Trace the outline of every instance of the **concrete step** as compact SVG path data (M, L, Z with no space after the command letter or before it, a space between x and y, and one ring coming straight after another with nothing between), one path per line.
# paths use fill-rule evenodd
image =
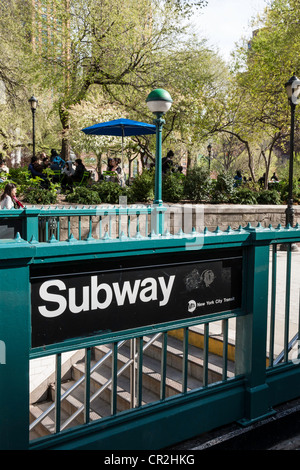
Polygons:
M129 375L120 374L117 380L117 411L122 411L131 408L131 403L130 386ZM91 394L95 393L98 390L111 379L111 368L102 364L98 371L92 372L90 382ZM104 402L110 405L111 401L111 384L101 393L101 395L94 400L91 405L95 407L98 402ZM150 403L159 399L157 395L150 390L143 389L143 400L142 404ZM73 368L73 376L77 381L84 373L84 363L78 363ZM95 362L93 360L92 365L93 366Z
M151 401L155 401L159 400L161 375L161 366L160 361L145 355L143 357L143 400L146 393L150 391L153 395ZM169 368L168 373L168 377L166 383L166 396L171 396L181 392L181 387L179 383L182 377L179 377L178 370ZM128 345L124 345L118 352L118 370L126 364L130 357L130 349ZM106 346L100 346L95 348L95 359L100 360L109 350L109 346L105 345ZM130 366L118 378L118 386L121 380L127 379L129 388ZM128 397L129 401L130 403L130 397Z
M188 349L188 375L202 382L203 378L203 372L204 356L202 347L200 347L195 341L189 342ZM183 347L182 340L176 336L168 335L167 343L167 364L176 369L182 370L183 362ZM223 368L223 358L217 353L209 352L208 375L208 382L211 383L216 382L222 378ZM157 339L153 344L146 352L145 354L160 360L161 352L161 339ZM228 377L234 377L234 362L228 359L227 367L228 373ZM196 335L202 336L200 332L196 332Z
M55 433L55 408L30 432L30 440L40 437L46 436ZM30 405L30 424L36 419L53 404L53 400L49 399L42 402L40 402ZM61 412L61 422L63 422L70 416L62 407ZM76 419L72 426L80 424Z
M160 400L161 376L162 337L160 337L149 347L143 353L142 402L142 406ZM165 396L169 397L182 393L183 389L183 344L180 338L168 335L167 342ZM194 336L193 344L189 343L188 350L188 368L187 391L199 388L203 385L203 350L194 345L200 337ZM110 416L111 412L111 385L108 385L95 400L90 403L90 421ZM117 378L117 413L131 408L130 377L130 366ZM61 419L62 423L82 406L84 402L84 393L85 381L66 398L62 401L61 410ZM111 379L111 356L95 371L91 374L90 383L90 390L91 396ZM222 358L217 354L209 353L208 383L216 382L222 379ZM31 439L53 433L55 429L54 410L31 432ZM61 395L80 379L85 371L84 360L82 358L72 365L71 378L61 384ZM53 403L55 396L55 385L51 384L50 389L49 400L31 405L30 410L30 416L31 422ZM110 345L102 345L94 348L91 363L91 368L110 351ZM118 351L118 370L126 364L130 357L129 340ZM68 427L84 423L84 415L82 411ZM234 376L234 364L228 360L228 377ZM144 337L144 343L150 340L150 337Z
M70 416L78 410L84 403L85 387L84 383L79 386L67 397L62 402L62 408L67 415ZM90 420L96 420L106 416L110 416L110 409L107 403L103 400L95 405L93 402L90 407ZM77 382L77 377L62 384L62 388L61 393L63 394L65 392ZM84 424L84 412L82 411L76 418L79 424ZM52 399L54 399L55 389L54 384L52 387Z
M167 366L167 374L176 381L182 382L183 354L182 341L169 335L167 341L167 354L166 358ZM203 378L203 350L193 345L189 344L188 355L188 385L190 389L202 386ZM144 373L148 377L157 375L160 381L162 346L162 341L160 337L149 347L143 352L143 361ZM223 367L223 358L216 354L209 353L208 376L208 383L213 383L222 379ZM128 342L119 350L118 357L118 367L122 367L128 361L130 352ZM95 358L98 362L109 350L109 345L99 347L95 348ZM234 377L234 364L231 360L227 362L228 377ZM124 374L129 377L129 367ZM150 337L144 337L145 341L149 341ZM144 378L142 383L146 386ZM150 359L154 359L151 363Z
M222 323L221 321L210 323L209 352L217 356L222 357L223 351L223 344ZM205 348L204 347L204 325L189 327L189 344L201 349ZM235 358L235 325L230 325L228 333L228 349L227 353L228 357L228 360L234 362ZM178 339L183 342L183 329L178 329L176 330L170 330L168 333L168 337L170 336Z

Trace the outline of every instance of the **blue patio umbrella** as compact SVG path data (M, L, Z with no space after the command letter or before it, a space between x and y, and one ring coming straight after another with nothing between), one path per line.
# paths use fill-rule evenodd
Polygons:
M114 120L96 124L92 126L82 129L85 134L92 135L120 136L122 137L122 167L123 165L123 157L124 137L127 136L154 134L156 133L156 126L152 124L126 119L121 118L121 119Z

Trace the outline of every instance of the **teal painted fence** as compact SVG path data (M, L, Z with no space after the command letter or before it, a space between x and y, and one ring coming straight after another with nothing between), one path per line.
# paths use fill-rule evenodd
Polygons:
M121 232L118 239L111 238L108 232L101 238L93 238L91 229L85 239L77 239L69 232L67 241L58 241L54 233L44 241L39 241L38 223L34 211L26 215L22 212L24 232L13 239L0 240L0 276L1 298L0 333L0 449L160 449L229 423L239 422L242 427L271 414L277 405L300 396L300 371L298 350L290 349L291 339L297 338L291 328L291 319L296 316L296 336L299 332L299 281L293 270L298 254L291 249L293 243L300 243L300 229L288 227L266 228L249 226L233 230L196 233L171 235L158 235L155 231L143 236L139 230L128 236ZM221 253L225 254L237 250L242 255L242 301L238 308L171 320L115 331L100 332L36 347L31 346L32 323L31 278L32 270L37 269L47 277L48 272L84 263L130 260L133 267L145 256L149 260L162 256L189 260L206 259L210 260ZM55 428L43 437L32 436L34 420L30 416L30 364L38 358L54 358L56 384L54 402ZM65 426L60 405L64 398L61 383L63 372L62 356L73 351L81 351L85 374L83 380L85 389L82 424ZM111 366L110 384L102 386L111 390L110 409L106 416L94 420L90 410L93 397L91 389L91 355L95 346L106 347ZM149 341L155 342L159 339L162 350L159 398L145 404L143 400L144 356ZM166 346L170 335L182 336L182 359L180 387L171 397L166 394L167 379ZM118 412L120 359L119 349L127 340L130 344L131 354L128 364L133 389L130 408ZM188 372L192 366L189 355L189 349L196 326L202 333L202 360L203 376L198 384L189 385ZM214 340L214 326L221 323L222 327L221 378L214 380L209 376L208 367L211 346ZM278 317L278 284L283 265L286 274L284 278L284 308ZM228 365L232 344L229 337L230 323L234 321L234 371L229 370ZM277 333L281 334L282 351L277 350ZM291 299L296 292L296 301Z
M124 206L120 205L112 206L66 207L26 207L20 210L2 210L0 216L0 238L8 238L7 233L11 238L11 234L19 232L24 240L48 241L54 238L61 241L69 239L71 234L79 240L91 237L99 239L106 237L110 237L117 238L122 235L129 236L136 234L147 235L151 232L159 233L159 220L164 217L165 207L156 205L142 205Z

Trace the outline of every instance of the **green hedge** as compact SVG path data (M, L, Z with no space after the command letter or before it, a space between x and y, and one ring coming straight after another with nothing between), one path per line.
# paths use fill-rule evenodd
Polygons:
M235 188L233 177L229 174L220 174L215 181L211 179L207 170L198 167L188 171L186 175L176 172L163 175L162 182L162 200L167 203L176 203L183 200L198 203L223 204L221 203L236 204L286 204L288 197L288 182L284 180L279 183L270 186L269 190L263 190L257 185L244 184ZM121 187L118 183L101 181L86 187L75 187L72 192L66 194L65 198L68 203L89 205L106 204L118 204L120 196L127 197L127 204L142 203L151 203L154 198L154 171L145 170L142 174L138 175L130 186ZM30 204L56 204L59 186L50 182L46 191L42 186L42 181L38 178L32 179L26 167L16 169L10 169L9 177L5 182L0 184L1 193L8 182L14 182L17 186L19 198ZM293 183L293 191L294 203L300 203L300 189L299 182L295 179ZM47 170L50 180L51 171Z

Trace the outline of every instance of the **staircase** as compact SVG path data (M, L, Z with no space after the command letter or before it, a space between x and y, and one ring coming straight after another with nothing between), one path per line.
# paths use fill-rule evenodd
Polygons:
M142 399L142 405L160 401L162 358L162 336L159 336L152 344L143 351ZM90 421L94 421L111 415L111 381L112 374L111 365L111 355L90 375L90 397L102 388L102 393L90 402ZM171 331L168 335L166 353L166 363L165 398L183 393L183 343L181 339L173 336ZM130 341L128 341L118 349L118 372L122 367L124 370L117 380L117 398L116 407L118 413L134 407L132 397L130 378L133 370L132 366L125 367L130 359ZM61 402L61 429L73 427L80 424L84 424L84 416L83 407L85 392L85 379L81 384ZM30 422L32 422L52 405L53 409L30 433L30 439L33 439L55 433L55 411L54 407L55 393L55 383L49 386L47 400L30 404ZM193 344L203 344L203 337L200 332L194 331L194 340L189 342L188 349L187 374L187 391L193 390L203 386L203 349ZM84 378L85 370L85 360L80 360L71 366L67 379L61 382L61 396L80 379ZM210 351L207 374L208 384L222 381L222 357ZM95 364L109 354L111 345L103 345L92 348L91 371ZM227 378L234 377L234 362L228 359L227 368ZM68 418L75 412L79 414L68 424ZM150 337L143 337L144 344L149 341ZM78 413L81 407L82 411Z

